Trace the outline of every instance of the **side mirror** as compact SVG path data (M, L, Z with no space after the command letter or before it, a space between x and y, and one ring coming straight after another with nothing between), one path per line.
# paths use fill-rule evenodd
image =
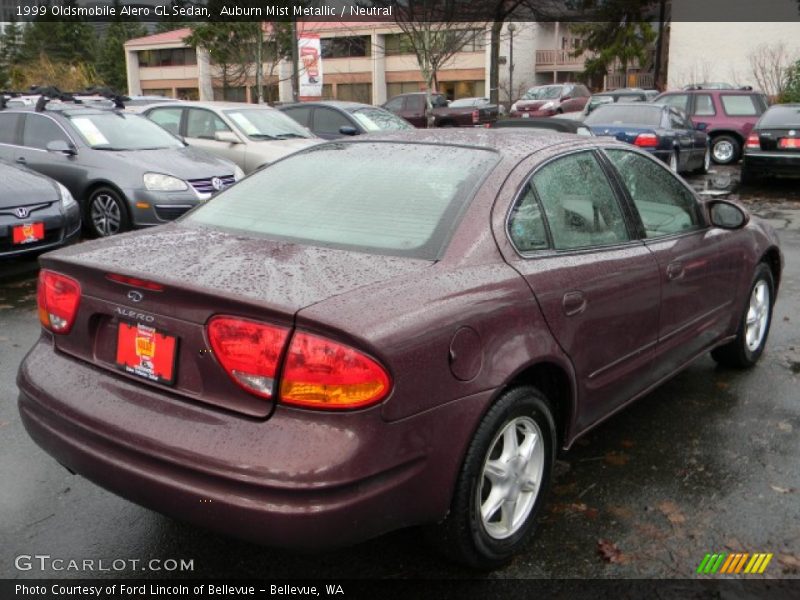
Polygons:
M694 129L698 130L699 131L706 131L708 127L707 123L700 122L702 123L696 123L694 127Z
M69 156L73 156L77 154L77 150L73 144L69 143L64 140L54 140L47 143L46 146L47 151L51 152L55 152L62 153Z
M233 144L240 144L241 142L237 135L231 131L217 131L214 135L214 140L216 141L228 143Z
M358 134L358 132L356 128L352 126L345 125L345 126L340 127L339 132L341 134L347 136L354 136Z
M730 202L723 200L717 200L710 203L708 208L711 222L717 228L732 230L739 229L745 226L748 220L747 213L740 207Z

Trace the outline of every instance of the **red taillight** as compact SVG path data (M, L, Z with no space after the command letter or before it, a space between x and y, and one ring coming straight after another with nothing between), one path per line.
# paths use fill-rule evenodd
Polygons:
M288 328L256 322L238 318L221 316L212 318L207 327L208 337L215 355L226 371L237 384L247 391L264 398L272 398L275 390L275 380L281 355L289 333Z
M745 147L749 149L760 149L760 142L758 134L752 132L748 137L746 141Z
M377 403L388 395L390 388L389 375L378 363L364 354L348 346L311 334L299 332L294 335L287 354L281 380L280 402L306 407L342 410L360 408Z
M635 138L634 145L640 147L656 147L658 144L658 138L655 134L649 133L641 133Z
M112 281L126 285L137 287L154 291L163 291L163 285L149 281L117 274L107 274L106 278Z
M479 115L479 109L478 111L477 109L472 111L472 120L473 124L478 124L480 120Z
M75 279L47 270L42 269L39 274L37 294L37 298L39 317L43 326L54 333L67 334L73 325L79 304L81 295L80 285Z

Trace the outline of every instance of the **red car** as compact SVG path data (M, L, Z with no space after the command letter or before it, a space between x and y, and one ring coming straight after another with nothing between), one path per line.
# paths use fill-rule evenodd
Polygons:
M727 89L695 89L664 93L655 98L654 102L679 108L689 115L694 125L709 135L711 147L711 159L718 164L733 164L741 158L744 145L752 129L760 117L768 107L767 98L761 93L748 88L735 90Z
M720 363L740 367L754 366L764 349L783 262L774 231L726 200L703 201L661 162L632 146L607 139L486 129L458 133L420 130L332 141L276 161L169 225L63 249L42 257L38 297L42 334L18 370L19 407L25 427L36 442L66 467L135 502L224 533L272 545L319 548L348 544L410 525L432 525L449 556L479 568L499 565L524 548L550 486L555 453L710 350Z
M585 85L568 83L569 84L558 84L537 86L529 89L523 97L513 104L510 109L510 116L515 118L546 117L569 112L575 112L583 110L591 97L591 93Z

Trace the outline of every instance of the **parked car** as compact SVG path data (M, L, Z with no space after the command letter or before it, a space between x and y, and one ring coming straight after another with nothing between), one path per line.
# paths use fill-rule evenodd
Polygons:
M675 92L667 92L658 96L654 102L678 108L688 114L696 126L703 126L711 139L711 157L716 164L732 164L739 160L744 142L758 119L768 107L768 100L762 93L749 90L703 89L694 89Z
M710 90L708 89L723 90L732 90L738 88L732 84L725 82L701 82L699 83L691 83L686 85L681 89L686 90L698 90L703 89Z
M745 146L741 171L741 183L749 183L761 177L800 177L800 103L773 105L763 114L747 138Z
M547 118L509 119L499 120L491 125L492 128L523 130L547 130L564 133L569 133L586 136L590 136L594 135L589 127L578 121L553 117Z
M581 111L589 100L591 93L583 84L561 84L543 85L530 88L522 98L513 104L510 109L510 116L523 118L552 116L557 114Z
M79 238L81 225L80 209L67 188L52 179L36 173L28 169L0 161L0 239L0 259L38 253L71 243Z
M490 106L477 108L472 106L460 107L451 107L443 94L433 93L431 97L431 112L434 127L467 127L484 126L497 119L497 109ZM402 94L394 97L381 106L410 122L414 127L421 128L427 127L426 105L427 101L425 92Z
M233 163L215 157L198 149L190 148L143 116L97 107L88 108L69 103L51 103L44 112L23 108L0 111L0 159L26 166L63 184L81 205L84 225L90 235L108 236L136 227L155 225L171 221L244 175Z
M382 108L362 103L335 101L322 101L283 105L278 109L293 119L299 124L307 128L320 138L331 139L381 131L413 129L412 125L400 117Z
M449 107L454 108L464 108L468 107L477 108L486 108L490 110L495 118L506 113L503 105L493 104L489 98L483 97L467 97L465 98L460 98L449 102Z
M178 103L153 104L142 113L171 133L180 137L191 146L199 148L219 157L231 161L248 174L295 151L320 143L322 140L280 111L265 105L228 102L196 102L185 101Z
M597 107L604 104L609 104L617 102L647 102L648 98L644 90L636 90L623 89L603 92L592 95L582 111L583 118L589 115Z
M705 132L697 129L683 112L670 106L664 105L633 103L602 104L582 122L597 136L611 136L621 141L632 144L652 154L667 163L673 172L708 171L710 164L709 138Z
M764 351L783 264L777 236L769 226L727 199L700 200L688 185L649 154L611 139L504 132L483 129L451 134L433 130L400 132L329 142L277 161L168 226L59 250L42 258L39 299L44 331L18 369L21 420L33 439L67 468L135 502L224 533L276 546L319 548L351 544L401 527L430 524L449 557L482 568L498 566L523 549L542 511L558 447L568 449L579 436L710 351L720 364L752 368Z

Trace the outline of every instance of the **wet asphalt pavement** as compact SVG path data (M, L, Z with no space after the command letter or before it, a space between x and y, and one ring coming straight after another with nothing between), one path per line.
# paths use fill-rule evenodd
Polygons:
M604 578L691 577L706 552L774 552L766 577L800 577L800 265L800 187L796 183L766 184L750 189L738 189L738 168L716 168L710 176L692 178L697 188L743 201L778 228L787 262L767 349L757 368L748 372L722 370L706 356L674 379L593 431L558 461L556 481L538 531L524 554L488 578ZM15 376L19 363L40 332L35 307L35 261L0 264L0 577L160 577L179 574L128 569L117 572L80 573L48 570L17 571L13 560L19 555L45 554L66 559L193 559L194 571L184 575L200 577L317 578L447 578L474 575L450 564L428 549L417 530L400 531L349 549L312 556L265 548L217 536L129 503L64 470L29 439L17 415Z

